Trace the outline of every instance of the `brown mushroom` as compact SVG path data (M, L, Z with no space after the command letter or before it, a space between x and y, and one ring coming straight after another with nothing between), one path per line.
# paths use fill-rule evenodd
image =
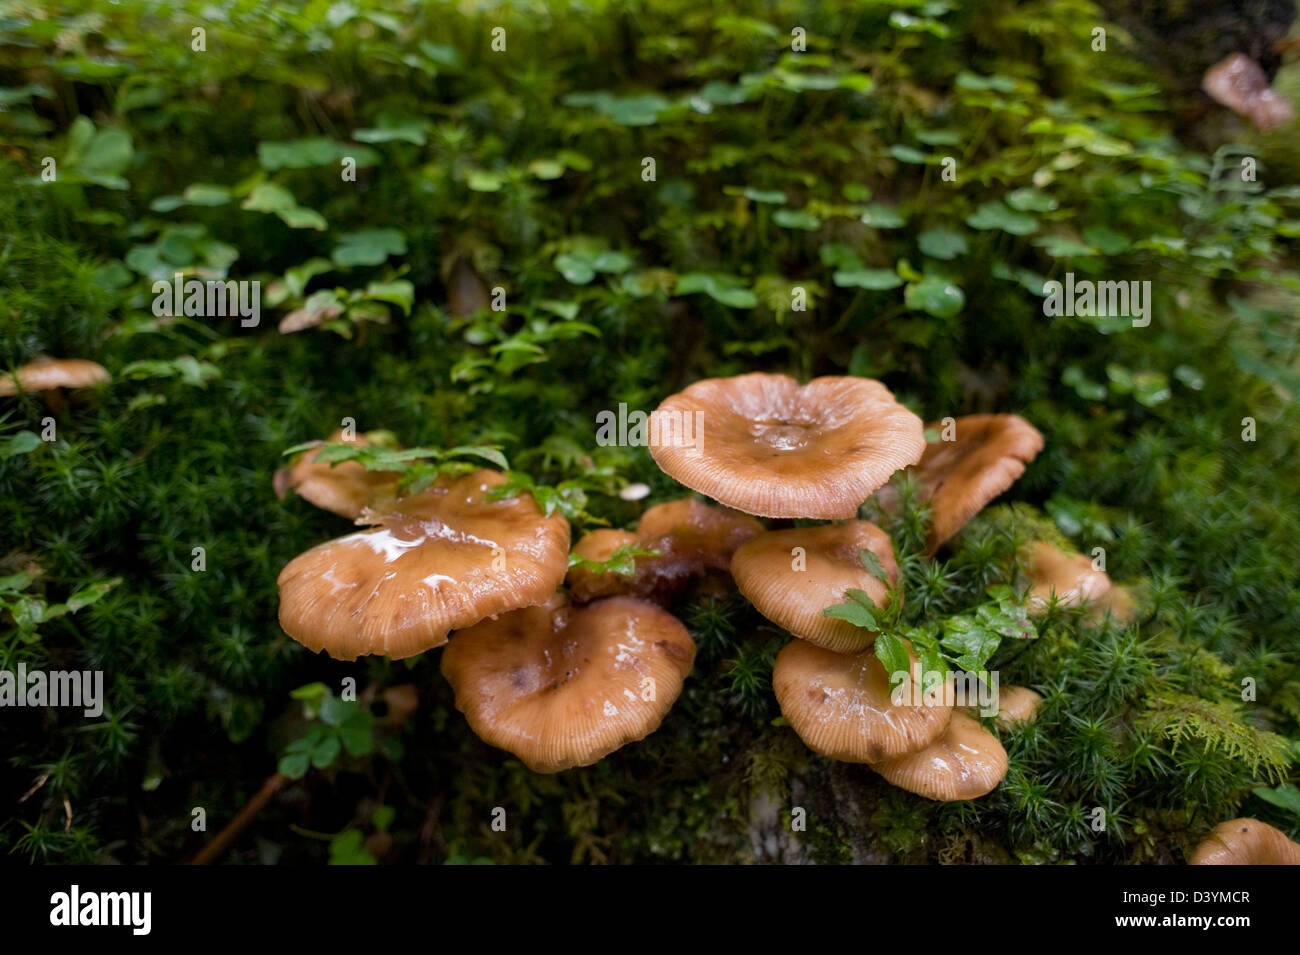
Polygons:
M1103 598L1112 587L1107 573L1094 569L1092 560L1081 554L1067 552L1045 541L1034 541L1021 553L1030 579L1028 610L1032 615L1045 613L1054 594L1058 605L1071 607L1089 603Z
M1284 833L1274 827L1251 818L1240 818L1220 823L1198 846L1189 861L1190 865L1300 865L1300 845L1286 837Z
M643 585L638 585L635 575L619 574L612 570L602 573L581 564L577 564L568 571L566 582L575 600L586 602L597 598L621 594L644 593ZM640 541L636 534L623 530L608 528L600 528L584 535L574 546L573 553L579 557L592 562L605 563L611 560L619 549L640 548Z
M821 377L802 387L789 376L754 373L734 377L699 381L665 400L651 416L650 451L660 468L686 486L745 513L768 517L833 519L854 517L863 501L899 469L918 460L925 447L921 421L876 380L850 377Z
M934 742L944 731L954 710L939 686L915 701L891 699L890 676L871 649L854 655L836 653L801 640L793 640L782 649L773 668L772 685L782 713L801 740L816 753L844 762L871 763L917 751ZM912 679L920 682L919 661L912 655Z
M574 548L575 553L590 560L607 562L620 547L633 547L655 553L635 556L635 574L630 577L611 572L600 574L580 565L570 571L568 583L575 599L582 601L617 594L631 594L652 598L664 602L672 598L689 579L708 571L728 571L733 552L740 544L762 533L762 525L753 518L729 509L711 506L692 497L653 506L643 514L635 534L620 530L601 529L585 535Z
M366 654L384 654L396 660L446 643L449 630L471 626L487 617L547 601L561 582L567 567L569 526L560 514L545 517L530 494L492 501L489 493L506 479L497 471L481 470L459 477L442 476L426 490L402 499L394 512L375 517L379 526L330 541L295 557L279 574L281 626L299 643L343 660Z
M856 520L849 522L766 532L740 546L731 560L731 570L739 591L766 617L806 641L836 652L851 653L872 646L877 634L841 619L823 616L824 609L847 601L850 588L864 591L879 608L888 604L888 588L863 565L859 552L866 550L876 555L891 584L897 585L900 574L888 535L872 523Z
M391 506L397 495L399 475L395 472L371 470L356 461L346 461L335 464L317 462L318 448L304 452L290 467L277 470L272 483L278 497L282 498L291 490L315 506L354 520L358 519L365 510ZM364 435L357 435L350 440L360 446L370 446L373 442ZM344 440L344 432L340 430L333 433L327 441L331 443Z
M12 373L0 374L0 396L11 396L23 392L40 392L63 388L84 388L110 381L111 377L104 367L92 361L80 359L57 359L43 358L18 368Z
M930 745L919 751L873 764L872 768L893 785L929 799L946 802L974 799L990 793L1005 776L1008 766L1007 754L997 738L981 726L978 720L959 709L954 711L944 733Z
M534 772L548 773L592 764L626 744L643 738L656 730L676 699L694 660L695 646L682 622L653 603L621 595L574 608L557 597L545 605L517 611L455 634L442 656L441 670L454 689L456 705L480 739L515 755Z
M951 424L953 440L942 440L946 430L941 422L928 425L928 429L939 432L942 439L927 444L920 461L909 471L919 483L919 498L930 503L932 524L927 541L927 548L931 554L953 536L990 502L1011 487L1045 445L1041 433L1021 417L1007 413L956 417ZM886 487L876 496L884 509L891 510L897 506L898 494L894 487Z
M1012 727L1032 722L1042 701L1042 696L1033 690L1023 686L1008 686L999 688L998 697L999 710L997 716L997 720L1000 726Z
M1234 52L1210 67L1202 77L1202 89L1213 99L1251 121L1261 131L1266 132L1291 120L1295 113L1289 102L1270 87L1268 76L1257 62L1240 52Z

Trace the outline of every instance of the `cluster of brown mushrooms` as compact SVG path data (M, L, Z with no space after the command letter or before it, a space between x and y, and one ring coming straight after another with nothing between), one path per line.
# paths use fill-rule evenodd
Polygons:
M403 658L446 644L440 667L474 733L541 773L588 765L656 730L678 696L696 651L686 627L664 609L691 580L730 573L738 589L763 615L795 636L776 660L772 685L784 717L809 748L833 759L870 765L893 784L937 801L976 798L994 789L1006 772L1006 755L997 738L972 715L934 691L917 704L891 696L889 676L872 651L876 634L821 613L857 588L884 608L901 576L888 534L856 515L873 493L885 511L898 503L886 482L908 467L933 514L931 553L1016 480L1043 445L1041 434L1014 415L980 415L949 420L950 438L927 444L924 424L876 380L825 376L802 386L788 376L757 373L698 382L664 401L651 417L651 433L693 435L692 440L651 443L651 453L662 471L723 507L686 497L646 509L635 530L599 529L583 536L569 553L570 527L560 514L546 516L527 493L504 498L490 493L506 479L492 469L439 478L425 490L403 495L397 474L371 471L352 461L330 467L309 451L276 477L275 486L365 526L290 560L279 577L281 625L295 641L345 660L371 653ZM1110 587L1091 568L1054 549L1031 555L1031 601L1096 602ZM1039 696L1026 688L1002 689L1002 725L1031 719ZM765 528L756 518L834 521L814 526ZM892 587L865 568L862 551L876 555ZM619 553L633 557L631 574L610 569ZM694 428L668 427L692 417Z

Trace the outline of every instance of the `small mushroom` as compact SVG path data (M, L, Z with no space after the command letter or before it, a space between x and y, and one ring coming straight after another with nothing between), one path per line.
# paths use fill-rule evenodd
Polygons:
M773 668L772 685L782 713L801 740L814 752L846 763L874 763L921 750L936 740L945 731L954 708L944 700L941 686L915 701L891 699L890 676L871 650L852 655L836 653L801 640L793 640L782 649ZM920 680L917 657L912 656L913 680Z
M802 387L789 376L754 373L735 377L702 380L665 400L651 416L651 453L661 469L686 486L745 513L776 518L838 519L856 517L859 505L897 470L918 460L925 446L921 421L876 380L850 377L821 377Z
M392 503L396 497L399 475L395 472L370 470L357 461L346 461L335 464L317 462L318 449L305 451L290 467L275 471L273 483L277 496L282 498L291 490L315 506L353 520L358 519L366 509L382 508ZM373 443L363 435L358 435L351 441L361 447ZM328 443L345 440L340 429L330 436Z
M398 660L446 643L449 630L472 626L487 617L544 602L554 593L566 571L570 527L559 513L546 518L530 494L491 501L489 492L506 480L500 473L485 469L459 477L441 476L426 490L400 500L395 511L376 517L379 526L324 543L292 559L279 576L281 626L292 638L313 650L324 650L338 659L354 659L363 654L382 654Z
M84 388L110 381L111 377L104 367L92 361L80 359L57 359L43 358L16 369L13 373L0 374L0 396L12 396L22 392L41 392L64 388L73 389Z
M565 581L576 601L585 602L601 597L641 592L635 577L619 574L611 570L602 574L580 564L570 568ZM574 554L589 561L603 563L609 561L620 548L640 547L639 537L632 532L610 528L601 528L583 535L572 549Z
M1042 696L1033 690L1026 687L1016 686L999 687L998 697L999 709L996 720L1001 726L1012 727L1032 722L1042 701Z
M863 565L859 553L866 549L877 556L891 583L896 585L900 575L889 536L873 523L857 520L836 524L768 531L740 546L731 560L731 570L739 591L766 617L807 642L841 653L853 653L872 646L877 635L838 618L822 616L826 608L847 601L849 589L861 589L880 607L887 606L888 588Z
M656 552L657 556L643 555L635 557L635 573L631 578L611 572L599 574L580 566L570 571L568 582L575 599L582 601L617 594L632 594L664 601L671 599L690 578L709 571L728 571L733 553L739 545L761 533L763 527L757 520L729 509L711 506L692 497L653 506L643 514L635 534L620 530L602 529L586 534L575 547L574 552L590 560L607 561L620 547L631 546Z
M1096 601L1104 597L1112 587L1106 572L1094 569L1092 561L1085 555L1067 552L1045 541L1034 541L1021 553L1030 578L1028 609L1031 614L1044 614L1054 594L1058 605L1071 607Z
M1044 446L1042 434L1020 416L1006 414L960 416L953 421L954 440L928 443L918 464L910 470L918 482L920 498L930 503L932 523L926 547L932 553L964 527L979 511L1010 487L1023 474L1026 464L1034 459ZM897 504L897 492L892 488L883 488L878 496L884 509L890 510ZM943 424L934 422L928 429L943 432Z
M1251 121L1260 131L1267 132L1290 121L1295 113L1290 103L1270 87L1268 76L1257 62L1241 52L1234 52L1210 67L1202 77L1202 89L1213 99Z
M1300 845L1289 839L1277 828L1251 818L1238 818L1221 823L1199 844L1189 861L1190 865L1300 865Z
M944 733L927 747L917 752L873 764L872 768L893 785L929 799L945 802L969 800L983 796L992 791L1005 776L1008 766L1007 754L996 737L981 726L978 720L959 709L954 711Z
M676 699L694 661L695 647L686 628L673 616L651 602L620 596L573 608L558 597L545 605L517 611L455 634L443 654L440 668L454 689L456 706L466 717L473 730L483 741L512 753L534 772L549 773L591 764L629 743L642 739L656 730Z

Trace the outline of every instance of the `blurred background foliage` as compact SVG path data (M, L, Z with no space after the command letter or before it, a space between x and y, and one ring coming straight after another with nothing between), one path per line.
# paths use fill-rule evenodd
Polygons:
M225 861L581 862L790 860L1179 862L1211 825L1240 813L1300 828L1292 764L1300 712L1300 485L1295 481L1300 129L1255 136L1221 115L1189 127L1117 27L1093 50L1104 15L1088 0L483 3L328 2L8 3L0 4L0 365L8 370L43 354L99 360L115 379L52 410L38 395L0 401L0 667L103 668L109 694L100 720L66 709L4 712L0 850L16 860L137 862L188 859L281 767L289 778ZM641 449L595 448L595 413L622 403L644 410L695 379L752 370L877 376L926 419L990 410L1022 413L1047 435L1047 448L1014 490L1084 551L1105 546L1110 576L1139 585L1147 612L1126 629L1056 611L1033 641L1000 655L1002 682L1035 685L1048 699L1037 723L1003 736L1012 760L1005 785L974 805L937 806L891 788L868 771L813 758L781 722L767 681L781 635L734 595L691 594L678 610L701 646L696 670L661 731L590 768L539 777L469 733L430 653L413 661L343 664L307 654L278 629L275 579L284 562L347 524L270 487L284 448L334 431L345 417L418 446L496 445L537 483L586 489L580 523L632 524L643 505L681 494ZM936 614L962 611L1005 575L1015 536L996 510L963 534L946 562L906 561L910 595ZM175 273L263 282L262 323L153 315L151 283ZM1043 282L1078 277L1152 282L1152 322L1043 315ZM452 309L461 262L507 295L507 311ZM894 528L902 555L915 554L919 515L909 511ZM649 483L654 496L633 506L609 492L628 480ZM275 329L295 309L324 321L294 335ZM782 827L791 803L810 807L808 834ZM57 441L33 442L48 414L58 419ZM359 701L337 700L345 677L358 681ZM209 833L192 831L193 808L205 808ZM508 810L506 832L491 830L494 806Z

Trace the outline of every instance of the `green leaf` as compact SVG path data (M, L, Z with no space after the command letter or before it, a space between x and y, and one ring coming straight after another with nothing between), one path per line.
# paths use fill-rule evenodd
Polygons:
M880 229L890 229L903 227L905 220L894 208L880 204L871 204L864 211L861 217L861 222L873 228Z
M366 298L390 303L399 306L405 314L409 314L414 300L414 287L411 282L404 280L393 280L384 282L372 282L368 284L364 293Z
M939 318L950 318L961 312L964 306L965 298L962 289L950 280L935 276L927 276L919 282L909 284L905 291L905 300L908 307L912 309L922 311Z
M241 209L269 213L276 213L295 208L298 204L292 194L285 188L273 183L265 182L257 185L241 204Z
M691 272L679 276L674 291L675 295L703 293L724 305L735 308L752 309L758 305L757 297L740 278L732 275L716 273Z
M1254 795L1274 806L1284 809L1300 818L1300 789L1294 783L1284 782L1273 788L1263 787L1257 787L1252 790Z
M340 164L345 157L355 161L358 168L373 166L381 159L376 151L364 145L346 144L323 137L314 137L289 141L265 141L258 144L258 161L262 168L272 172L283 168L292 169L304 169L316 166Z
M901 162L911 164L924 164L929 161L929 157L923 152L907 145L899 144L895 144L889 148L889 153L892 157Z
M341 267L381 265L390 255L404 255L407 251L406 240L402 233L395 229L369 229L343 234L331 256L334 263Z
M359 142L375 144L396 141L403 141L419 146L425 145L427 141L427 134L432 125L428 120L413 116L396 116L389 114L382 114L375 127L355 130L353 138Z
M306 774L310 766L309 754L299 752L297 753L289 753L281 758L278 765L278 771L283 775L295 780L303 778Z
M29 453L39 447L42 442L38 434L30 431L23 430L14 434L0 437L0 460L6 459Z
M970 216L966 219L966 224L972 228L980 230L1000 229L1014 235L1026 235L1035 231L1038 226L1037 220L1031 216L1014 211L998 199L983 204Z
M879 626L873 613L859 602L851 600L848 602L835 605L826 608L821 612L821 616L836 619L844 620L858 627L869 630L878 630Z
M937 228L924 231L918 237L918 245L922 253L936 259L945 260L951 260L968 251L967 240L961 234L951 230L942 228Z
M1058 201L1049 195L1031 187L1023 187L1012 192L1006 198L1007 204L1013 209L1023 212L1047 212L1054 211L1059 205Z
M783 208L773 212L772 220L775 224L782 227L807 231L814 231L821 227L821 220L806 211Z
M317 769L326 769L336 761L341 752L341 744L337 735L330 735L323 740L311 751L311 763Z
M277 211L277 215L289 228L310 228L320 232L326 230L328 225L325 219L316 211L302 207L296 207L292 209Z
M903 284L903 280L899 277L895 271L887 269L876 269L859 268L837 270L832 277L833 284L839 287L856 287L871 290L885 290L895 288Z
M879 556L871 550L861 549L859 553L859 559L865 569L874 577L887 585L891 584L890 578Z
M911 659L906 642L894 634L882 632L877 636L874 646L874 654L884 667L886 675L890 679L891 689L896 687L895 675L900 674L911 674Z
M66 602L67 611L73 613L100 600L123 581L119 576L110 580L97 583L77 590Z

